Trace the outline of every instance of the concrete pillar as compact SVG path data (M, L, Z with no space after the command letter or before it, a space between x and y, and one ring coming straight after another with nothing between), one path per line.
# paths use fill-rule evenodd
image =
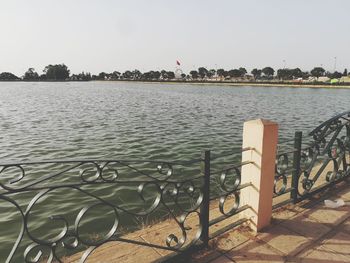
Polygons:
M253 185L241 190L241 206L248 205L252 208L243 211L243 216L250 219L251 228L257 232L270 224L272 209L273 188L274 184L276 151L278 138L278 124L267 120L259 119L245 122L243 130L243 148L251 147L253 150L244 151L242 154L242 162L250 161L253 163L242 166L241 175L241 184L250 183Z

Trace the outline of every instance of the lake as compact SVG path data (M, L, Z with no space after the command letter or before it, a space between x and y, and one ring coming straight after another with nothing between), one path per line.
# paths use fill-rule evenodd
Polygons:
M300 130L306 133L334 115L349 109L350 91L343 89L256 87L245 86L166 84L126 82L72 82L60 83L0 82L0 163L5 163L10 160L23 161L55 159L158 159L187 161L199 157L203 149L211 149L215 155L241 148L243 121L259 118L265 118L279 123L280 141L292 139L296 130ZM83 206L75 207L74 203L83 205L87 199L69 191L62 191L45 198L43 208L35 211L28 228L47 238L49 229L62 226L47 219L52 213L61 214L70 211L79 211ZM4 262L13 242L17 235L14 231L20 225L18 215L7 202L1 201L1 212L4 216L0 220L0 261ZM91 189L97 194L115 200L115 193L119 193L118 202L130 208L137 208L137 202L131 186L118 188L110 186L102 189ZM25 208L33 195L22 193L14 195L14 199ZM87 223L93 223L99 214L108 215L108 211L104 214L101 209L91 216ZM45 169L38 169L34 176L45 176L49 171ZM66 182L68 177L56 179L59 183ZM136 224L124 215L130 226ZM24 252L19 250L15 259L21 261L19 255ZM74 221L74 215L69 218ZM29 244L28 240L22 242ZM3 176L0 181L5 181ZM107 219L102 219L105 224Z
M349 109L350 92L346 90L274 87L241 87L210 85L165 84L121 82L82 82L50 83L0 82L0 160L64 159L71 158L139 158L185 160L198 157L202 149L209 148L218 153L236 147L240 147L243 121L257 118L264 118L278 122L280 126L280 139L292 138L295 130L309 131L319 124L335 114Z

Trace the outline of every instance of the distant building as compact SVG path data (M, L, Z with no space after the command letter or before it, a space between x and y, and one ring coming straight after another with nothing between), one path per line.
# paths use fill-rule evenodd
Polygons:
M314 82L322 82L327 83L325 82L330 82L330 78L326 77L327 76L322 76L318 78L313 76L310 76L307 80L303 80L303 82L309 82L307 83Z
M339 82L344 83L350 83L350 76L344 76L340 78L339 81Z
M318 78L317 81L320 82L330 82L330 78L325 76L322 76Z
M295 78L297 79L293 79L292 82L297 83L302 83L303 82L303 78Z

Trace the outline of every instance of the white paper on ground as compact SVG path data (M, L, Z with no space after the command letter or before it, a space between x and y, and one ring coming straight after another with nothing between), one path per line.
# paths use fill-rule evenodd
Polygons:
M343 202L345 201L341 199L338 199L334 201L330 200L324 200L324 203L326 207L331 208L338 208L343 206L347 203Z

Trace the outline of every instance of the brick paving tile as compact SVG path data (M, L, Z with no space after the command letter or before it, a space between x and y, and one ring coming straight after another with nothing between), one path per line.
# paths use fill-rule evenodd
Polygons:
M305 216L310 217L316 220L321 223L326 224L329 226L336 226L347 218L350 217L350 209L347 207L343 207L335 209L333 209L325 207L323 203L317 205L308 211L304 213Z
M339 231L349 234L350 234L350 218L348 219L344 222L344 223L339 226Z
M110 242L98 248L91 254L86 262L89 263L121 263L119 262L128 263L141 262L143 263L152 262L161 256L153 249L153 248L131 244L119 242ZM66 263L80 262L81 253L78 253L73 256L69 258L63 259L63 262ZM139 237L136 241L143 241Z
M347 189L343 189L345 190L342 190L338 193L336 194L338 198L340 198L344 200L345 201L350 202L350 191Z
M287 207L282 207L275 210L272 216L272 223L274 224L278 224L284 221L285 220L289 219L293 217L299 213L299 211L293 209L289 206Z
M221 235L213 240L212 241L218 251L222 252L226 252L250 239L249 235L247 234L242 234L241 230L240 229L236 229L232 231L230 231Z
M349 263L349 258L339 254L322 246L317 247L307 251L304 253L298 256L299 262L306 263Z
M247 263L260 262L272 262L270 263L279 262L284 262L283 254L279 252L268 246L267 244L260 240L250 240L233 249L225 255L230 258L234 260L234 262L243 262Z
M326 239L322 241L322 246L327 249L331 250L335 252L339 255L343 255L347 257L350 263L350 235L345 233L340 232L336 232L333 236Z
M284 227L306 237L314 239L314 240L319 238L332 230L333 229L321 223L310 217L307 217L301 214L294 217L289 220L284 220L280 225Z
M220 256L220 257L212 261L209 262L212 263L231 263L235 261L233 261L227 257L225 256Z
M269 244L272 247L280 251L285 255L293 256L298 253L308 245L312 242L312 240L301 235L286 228L281 226L282 225L278 225L269 228L263 233L257 236L257 238L262 240Z
M223 255L220 253L214 248L210 245L209 246L209 247L205 249L203 249L198 253L193 254L189 260L188 258L188 262L195 263L203 263L210 262L215 259ZM178 263L177 261L176 263Z
M166 247L166 239L170 234L174 234L179 240L183 237L182 230L174 220L169 220L169 223L165 226L158 230L150 231L145 234L141 233L140 237L145 241L151 244L154 244ZM199 229L199 218L195 216L190 215L186 222L186 227L192 228L186 232L187 236L186 237L186 241L183 247L187 246L192 241L196 239L196 236ZM164 256L168 255L173 252L168 250L160 249L155 249L160 255ZM174 245L174 243L171 244Z

